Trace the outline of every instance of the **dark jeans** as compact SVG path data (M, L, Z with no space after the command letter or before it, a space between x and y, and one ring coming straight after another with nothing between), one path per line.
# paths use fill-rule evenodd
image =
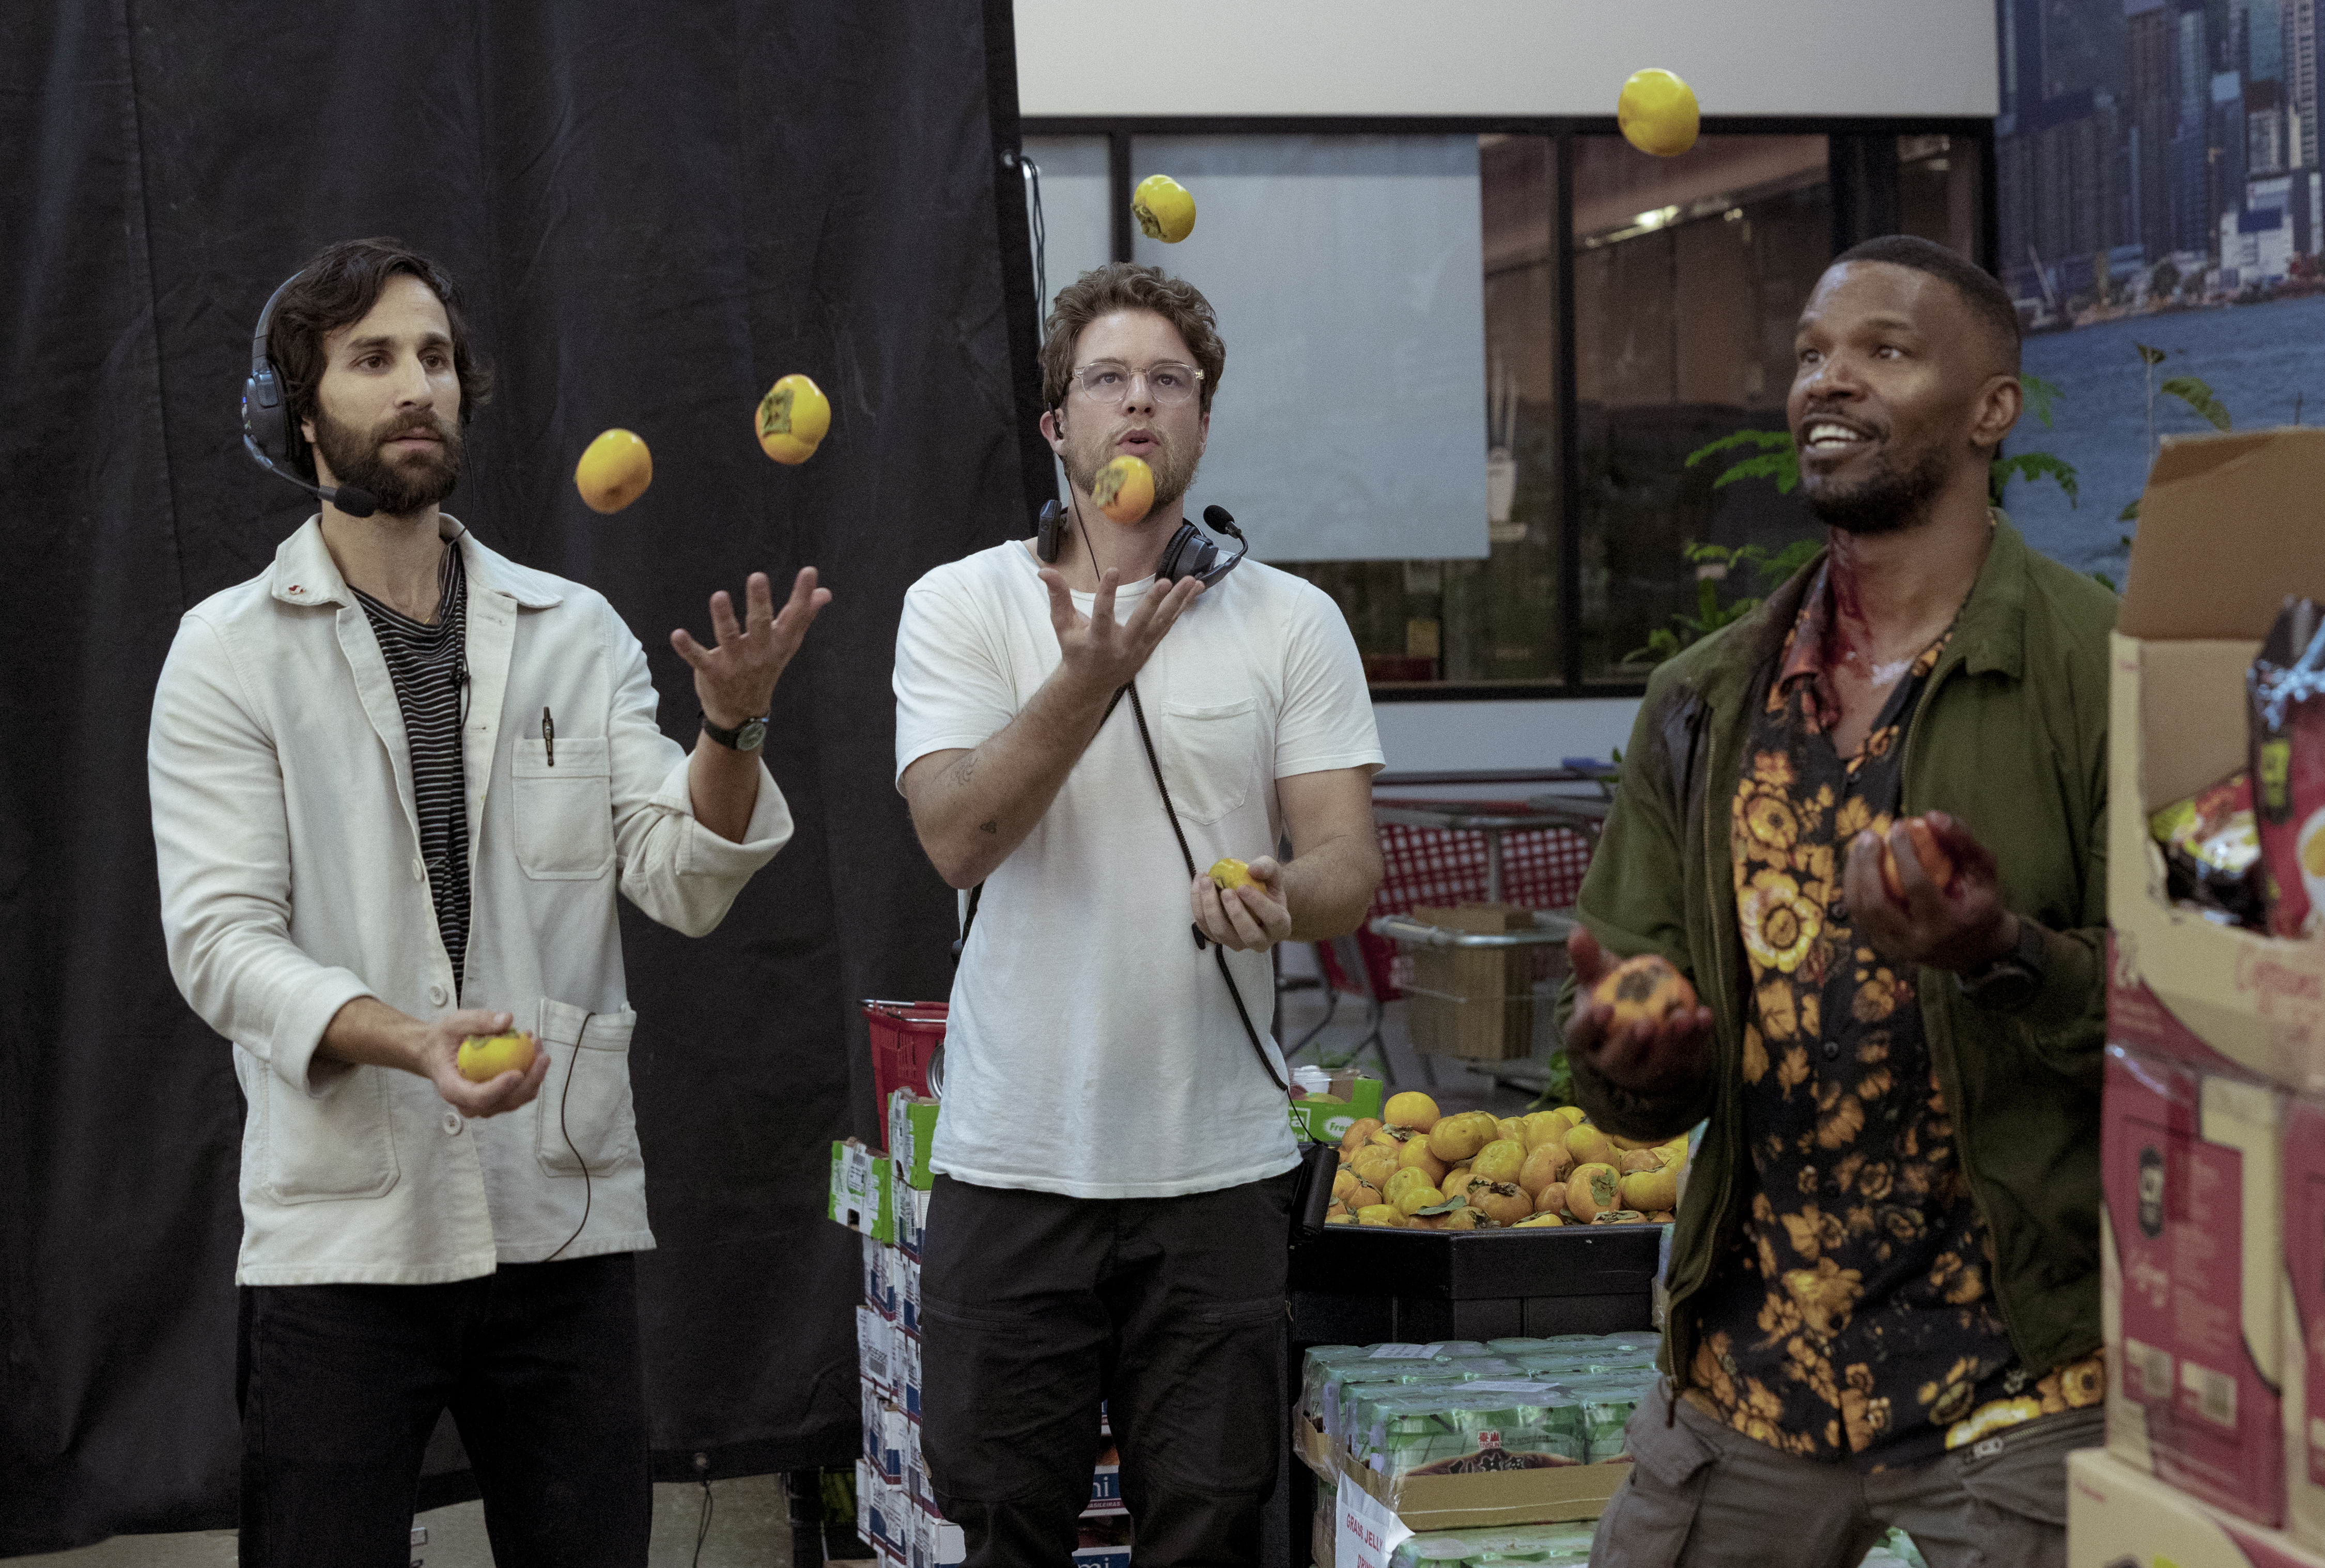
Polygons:
M1287 1226L1295 1173L1234 1188L1168 1199L1099 1201L935 1180L922 1273L923 1457L943 1513L964 1530L968 1568L1027 1568L1069 1563L1098 1449L1098 1406L1105 1400L1120 1453L1123 1493L1133 1518L1141 1568L1258 1562L1264 1507L1275 1481L1281 1437Z
M553 1263L503 1266L493 1276L436 1285L329 1285L243 1288L240 1396L243 1422L240 1561L247 1568L406 1568L415 1491L424 1449L440 1414L449 1406L480 1486L494 1556L500 1568L638 1568L646 1563L652 1499L633 1256L615 1254Z

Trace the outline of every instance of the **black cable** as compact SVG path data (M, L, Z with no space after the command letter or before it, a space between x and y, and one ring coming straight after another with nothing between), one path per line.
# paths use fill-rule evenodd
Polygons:
M1199 950L1209 945L1247 1038L1272 1081L1287 1095L1291 1092L1289 1084L1268 1056L1227 963L1225 947L1209 942L1198 926L1190 926ZM1178 820L1144 715L1143 707L1134 681L1125 683L1140 738L1191 880L1197 873L1191 852Z
M1029 190L1029 225L1033 246L1037 297L1037 345L1043 336L1049 302L1046 288L1046 229L1040 189L1040 172L1036 163L1024 155L1021 147L1019 155L1021 171Z
M588 1023L595 1018L593 1012L585 1015L584 1023L577 1034L573 1047L574 1053L560 1098L560 1129L585 1178L585 1208L583 1215L574 1232L542 1262L552 1261L572 1244L585 1228L589 1216L593 1196L593 1182L589 1169L570 1137L566 1119L566 1107L572 1081L578 1072Z
M692 1561L694 1568L699 1568L701 1554L713 1517L714 1500L709 1479L706 1469L701 1475L702 1501Z

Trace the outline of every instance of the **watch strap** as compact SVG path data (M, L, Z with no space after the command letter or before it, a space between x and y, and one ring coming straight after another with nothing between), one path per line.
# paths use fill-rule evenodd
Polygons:
M736 750L756 750L764 739L767 715L761 715L747 719L741 724L729 729L718 726L704 713L700 719L701 730L718 744Z
M2019 915L2017 934L2012 947L1980 969L1957 977L1957 985L1965 997L1977 1005L2004 1011L2013 1011L2030 1004L2041 988L2044 975L2044 959L2047 933L2038 923Z

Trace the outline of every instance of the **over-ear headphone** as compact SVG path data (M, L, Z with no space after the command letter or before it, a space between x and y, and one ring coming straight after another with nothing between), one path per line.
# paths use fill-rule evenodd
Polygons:
M245 450L264 469L334 506L340 512L354 518L370 516L376 509L377 500L364 489L348 484L327 488L308 482L288 466L292 460L292 430L281 372L269 356L268 342L272 316L283 294L303 274L303 270L286 280L269 296L259 319L253 338L250 368L244 385L242 408Z
M1166 544L1156 574L1170 584L1191 576L1200 578L1209 588L1222 580L1248 552L1248 544L1228 512L1215 504L1204 509L1204 522L1216 531L1234 537L1241 547L1237 554L1221 561L1218 545L1190 523L1183 521ZM1064 511L1055 500L1045 503L1037 525L1036 553L1045 564L1057 561L1064 533Z

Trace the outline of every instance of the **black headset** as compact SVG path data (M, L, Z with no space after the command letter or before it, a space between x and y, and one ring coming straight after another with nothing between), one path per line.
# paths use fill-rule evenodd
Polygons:
M245 379L242 399L243 444L252 459L269 473L307 491L352 517L370 517L377 508L376 499L366 491L348 484L328 488L308 482L289 467L292 459L292 433L281 372L268 354L268 341L272 317L283 295L303 274L303 271L284 281L267 300L254 332L249 372Z

